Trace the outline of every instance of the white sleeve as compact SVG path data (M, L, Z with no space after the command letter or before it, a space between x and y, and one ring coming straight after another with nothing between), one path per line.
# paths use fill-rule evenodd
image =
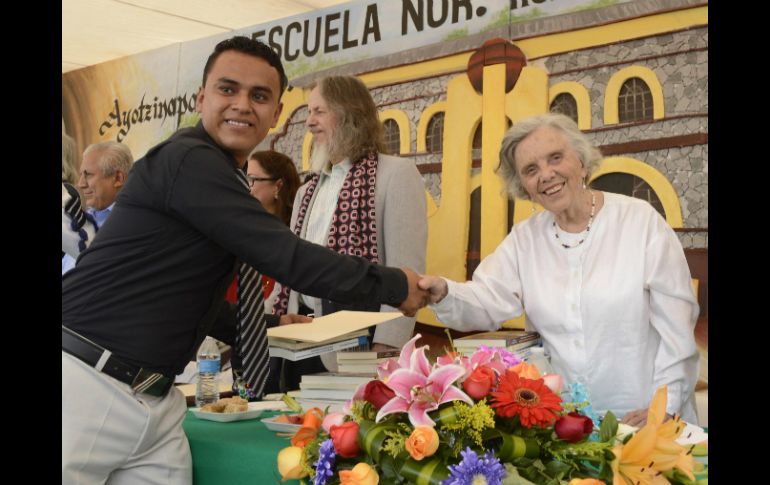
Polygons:
M699 358L694 337L694 327L700 310L692 287L690 271L681 245L672 229L656 212L651 223L646 251L645 268L645 288L649 290L650 306L650 322L660 336L660 345L654 361L654 389L666 383L668 387L667 413L681 415L683 406L693 393L698 374Z
M462 331L472 331L481 330L485 331L496 330L506 321L523 314L522 287L515 248L515 235L512 231L496 249L480 263L469 282L461 283L448 280L448 295L439 303L431 306L439 320L451 328Z

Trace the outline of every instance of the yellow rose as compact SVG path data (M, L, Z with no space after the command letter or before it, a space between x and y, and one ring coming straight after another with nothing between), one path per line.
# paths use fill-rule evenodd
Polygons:
M279 453L277 459L278 465L278 469L283 481L302 478L306 476L307 472L303 469L301 464L302 456L302 448L296 446L293 446L282 449Z
M377 485L379 481L379 476L376 471L366 463L359 463L351 470L343 470L339 471L340 485Z
M573 479L567 484L570 485L604 485L604 482L591 478L583 479L575 478L577 479Z
M432 456L437 451L439 443L439 438L437 433L433 427L425 426L417 426L405 443L405 446L412 458L419 461L426 457Z

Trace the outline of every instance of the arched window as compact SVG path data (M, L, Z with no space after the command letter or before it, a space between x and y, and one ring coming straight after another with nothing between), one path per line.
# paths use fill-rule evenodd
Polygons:
M384 129L384 140L387 153L395 155L400 154L401 149L400 142L400 131L398 123L392 119L388 119L383 123Z
M477 187L471 192L470 199L469 233L466 257L466 280L470 280L475 270L481 262L480 253L481 231L481 187ZM507 233L513 228L514 200L509 198L507 202Z
M479 123L474 133L471 150L471 160L479 164L475 166L480 166L482 158L482 132L483 122L479 122ZM506 132L512 125L512 121L506 117Z
M433 153L438 153L443 151L443 134L444 112L437 112L430 120L428 124L426 136L426 151Z
M618 118L620 123L627 122L653 120L653 104L652 95L648 85L641 79L637 77L633 77L625 81L621 87L618 97Z
M590 183L590 187L603 191L622 194L647 201L660 213L662 217L666 218L665 210L658 196L649 184L641 178L631 174L619 172L614 172L600 176Z
M578 112L576 99L570 93L561 93L555 97L550 107L550 112L563 114L571 118L577 123L578 121Z
M472 144L471 159L474 161L478 160L480 163L482 156L482 122L479 123L474 133Z

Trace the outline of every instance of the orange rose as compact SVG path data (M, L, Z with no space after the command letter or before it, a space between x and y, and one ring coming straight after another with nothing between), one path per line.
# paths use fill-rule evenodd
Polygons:
M479 400L487 396L494 386L495 386L497 379L495 372L489 367L482 366L475 368L468 378L463 381L462 386L466 393L474 400Z
M517 364L509 369L509 372L514 372L520 377L530 379L540 379L541 376L536 366L525 362L521 362Z
M433 427L425 426L417 426L405 443L405 447L413 459L419 461L426 457L432 456L437 451L439 443L439 438L437 433Z
M302 458L302 448L292 446L282 449L279 453L277 459L278 469L283 481L293 479L297 479L305 477L308 474L303 470L301 462Z
M604 485L604 482L591 478L583 479L575 478L577 479L573 479L567 484L570 485Z
M366 463L359 463L351 470L343 470L339 471L340 485L377 485L379 481L379 476L376 471Z

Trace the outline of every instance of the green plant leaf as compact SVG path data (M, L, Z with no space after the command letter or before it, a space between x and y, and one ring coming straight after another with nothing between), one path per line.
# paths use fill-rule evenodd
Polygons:
M608 411L604 417L600 429L600 440L603 442L608 442L614 438L617 434L618 426L617 419L611 411Z

